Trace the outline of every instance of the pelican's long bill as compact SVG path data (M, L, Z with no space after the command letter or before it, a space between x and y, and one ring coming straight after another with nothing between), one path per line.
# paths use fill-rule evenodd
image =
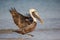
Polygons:
M42 25L43 23L43 18L42 20L38 14L38 12L33 12L35 13L32 13L34 17L40 21L41 23Z
M43 23L43 21L38 14L38 12L34 9L30 9L30 13L33 19L36 21L37 18L41 23L42 25Z

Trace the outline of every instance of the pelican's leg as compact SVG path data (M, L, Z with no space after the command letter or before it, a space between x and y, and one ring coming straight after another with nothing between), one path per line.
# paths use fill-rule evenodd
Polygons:
M30 34L26 34L29 35L27 36L34 37L34 35Z

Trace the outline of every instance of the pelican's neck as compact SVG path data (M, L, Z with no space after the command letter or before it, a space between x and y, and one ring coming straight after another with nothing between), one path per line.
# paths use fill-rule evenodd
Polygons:
M32 15L32 12L30 12L31 17L32 17L34 22L37 22L36 18Z

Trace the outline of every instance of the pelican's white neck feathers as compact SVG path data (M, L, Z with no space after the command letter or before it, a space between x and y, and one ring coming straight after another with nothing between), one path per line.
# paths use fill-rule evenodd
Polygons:
M37 11L34 9L30 9L29 11L31 16L33 19L33 21L37 22L36 18L32 15L32 11L33 12ZM37 14L36 12L35 14Z

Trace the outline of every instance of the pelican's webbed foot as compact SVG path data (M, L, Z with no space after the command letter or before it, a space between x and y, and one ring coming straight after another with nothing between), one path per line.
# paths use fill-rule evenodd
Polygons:
M27 33L28 36L33 37L34 37L34 35L28 34Z

